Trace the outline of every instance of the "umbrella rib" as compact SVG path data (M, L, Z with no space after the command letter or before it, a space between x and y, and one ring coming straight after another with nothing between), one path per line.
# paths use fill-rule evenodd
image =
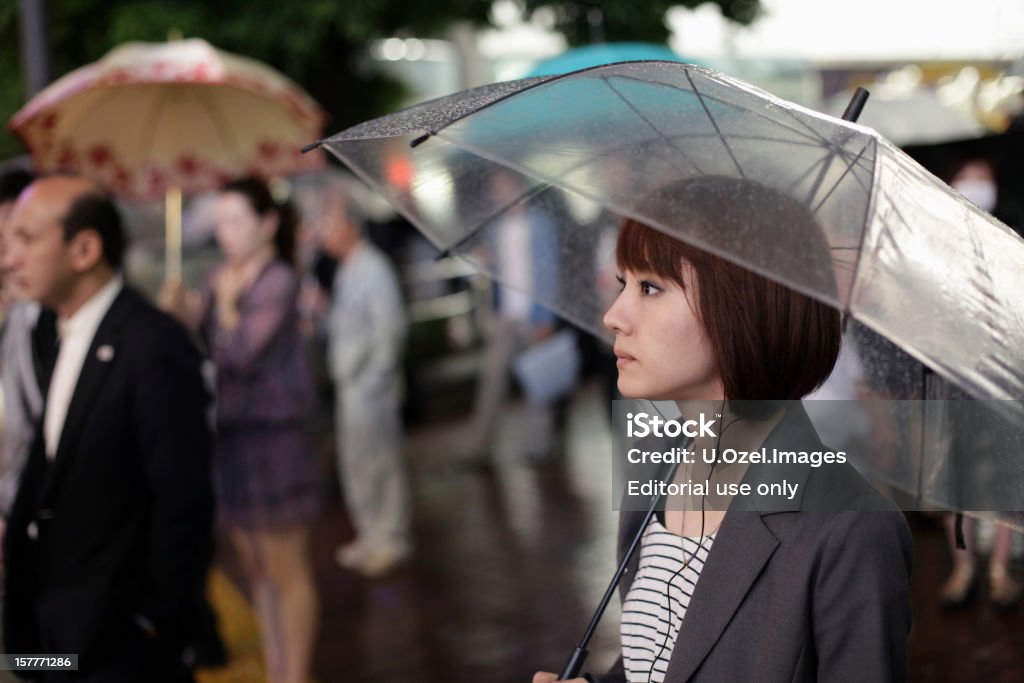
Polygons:
M839 155L845 159L848 153L844 148L831 145L829 139L812 128L804 121L797 117L794 111L790 109L784 108L783 111L800 126L806 129L810 135L818 140L822 144L831 147L832 150L828 158L828 162L822 169L822 173L820 176L808 198L809 203L820 188L820 184L824 179L824 175L827 171L827 167L838 150ZM866 193L870 193L870 188L854 173L853 178ZM855 157L851 165L856 164L863 154L864 150L863 148ZM824 203L823 199L818 208ZM846 140L851 136L848 133Z
M768 142L782 144L789 146L797 146L817 149L821 149L822 145L816 141L811 140L805 141L788 140L762 135L753 135L731 134L730 138L734 140L739 140L747 142ZM668 140L676 140L681 138L692 139L711 138L716 137L713 133L681 134L668 136Z
M852 161L850 161L851 171L857 166L863 166L868 169L869 173L873 171L872 166L869 166L869 163L873 165L873 159L869 161L863 158L863 150L853 155ZM870 187L855 172L851 175L854 179L866 193L870 193ZM839 155L845 162L851 158L851 152L842 148L839 152ZM870 145L869 141L866 145Z
M827 157L821 157L812 164L808 166L806 170L797 178L794 181L790 186L788 192L793 195L798 186L821 166L825 164Z
M818 144L827 143L827 139L796 117L794 112L784 107L780 107L791 117L799 123L801 129L785 124L778 120L753 109L746 109L713 94L701 93L700 96L706 100L716 102L735 109L740 109L746 115L766 120L775 125L781 127L794 135L798 135ZM615 74L616 78L634 81L648 86L661 87L678 93L678 88L660 83L642 80L626 74ZM692 82L689 69L684 69L688 79Z
M225 141L227 146L233 148L237 156L241 159L242 152L235 137L233 136L230 125L228 125L222 112L215 102L204 96L205 90L194 88L190 89L191 93L209 113L212 121L219 134Z
M615 87L610 78L602 77L602 79L615 95L656 133L660 139L674 148L683 156L684 160L690 163L698 173L703 173L702 169L693 161L688 156L685 151L677 146L672 139L667 136L656 126L651 122L647 116L640 111Z
M829 146L830 140L826 136L810 127L806 122L797 117L795 111L787 108L783 108L783 111L794 121L802 128L807 131L808 136L812 139L816 140L819 144Z
M843 147L829 144L830 151L822 168L815 182L808 195L807 200L808 206L820 190L825 177L834 159L838 156L843 159L844 163L848 161L848 154ZM873 138L869 138L868 142L864 146L853 158L848 164L847 169L837 182L822 201L814 209L815 212L833 192L838 184L849 172L856 165ZM870 188L864 185L855 174L853 177L865 192L870 193ZM846 140L842 142L845 144Z
M73 128L67 136L67 139L72 140L78 137L77 133L88 120L91 119L94 113L107 103L109 96L107 97L97 97L97 101L90 107L87 113L79 117ZM105 89L109 91L113 89L109 88Z
M531 199L553 186L548 183L543 181L519 195L515 200L505 205L494 210L484 219L479 222L479 226L465 235L456 242L448 247L443 249L437 258L440 259L451 255L455 250L460 248L477 235L484 230L510 207L519 204L524 204Z
M162 88L157 99L146 114L146 123L141 129L146 132L145 136L140 138L138 149L140 159L150 158L152 150L152 145L157 133L157 125L166 99L169 95L169 89Z
M821 189L822 184L830 168L833 161L837 155L837 147L828 144L829 152L822 160L822 165L812 186L809 192L805 203L810 207L815 197Z
M735 156L731 148L726 141L724 136L719 128L718 124L714 117L712 116L702 93L698 91L697 87L688 71L686 71L686 76L694 94L696 95L711 124L736 167L741 177L746 178L744 171Z
M845 169L840 177L836 181L828 192L814 208L813 211L816 214L823 205L832 195L846 176L850 174L853 168L857 163L871 143L871 139L869 139L851 162L847 164ZM827 163L830 167L832 158ZM818 179L824 180L823 176ZM818 185L820 188L820 181Z

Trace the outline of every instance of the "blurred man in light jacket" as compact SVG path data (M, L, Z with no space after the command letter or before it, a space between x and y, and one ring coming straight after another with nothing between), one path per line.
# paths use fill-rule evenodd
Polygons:
M401 355L406 329L406 321L398 279L388 258L364 237L360 212L340 184L327 189L330 207L321 226L322 249L339 261L328 319L328 364L336 386L336 411L337 459L342 488L357 536L354 541L337 549L337 563L370 577L381 576L407 560L411 551L410 525L411 505L407 470L402 447L403 432L400 414L402 392Z

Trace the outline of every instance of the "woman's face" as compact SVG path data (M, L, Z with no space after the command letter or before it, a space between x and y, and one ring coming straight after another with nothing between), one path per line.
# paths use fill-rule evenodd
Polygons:
M239 263L246 261L272 241L276 224L276 217L272 212L262 217L255 211L247 198L242 194L235 192L225 192L219 198L216 213L216 237L218 244L228 261Z
M604 316L604 324L615 336L614 347L619 375L618 388L624 397L654 400L673 400L724 399L724 390L703 326L696 313L698 292L692 269L685 267L686 290L673 281L648 273L625 270L618 275L621 291Z

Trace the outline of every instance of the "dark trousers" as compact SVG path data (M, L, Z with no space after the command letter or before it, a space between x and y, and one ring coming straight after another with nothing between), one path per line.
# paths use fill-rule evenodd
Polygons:
M196 683L191 671L181 662L180 657L168 651L165 646L138 631L129 635L120 642L112 653L91 667L87 665L78 671L58 671L32 672L40 683Z

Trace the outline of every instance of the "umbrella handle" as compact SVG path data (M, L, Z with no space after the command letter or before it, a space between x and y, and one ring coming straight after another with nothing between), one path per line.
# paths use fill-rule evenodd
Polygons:
M176 186L169 186L165 193L165 280L180 282L182 277L182 196L181 189Z
M564 681L578 677L581 668L586 659L588 652L582 645L578 645L574 650L569 660L563 669L557 680Z
M620 582L632 557L639 546L644 533L663 498L662 494L655 494L643 519L608 586L580 642L575 648L558 679L565 680L576 678L586 659L588 653L587 646ZM667 465L660 480L664 482L671 482L674 478L679 465L678 461ZM683 441L683 447L687 449L693 441L692 437Z

